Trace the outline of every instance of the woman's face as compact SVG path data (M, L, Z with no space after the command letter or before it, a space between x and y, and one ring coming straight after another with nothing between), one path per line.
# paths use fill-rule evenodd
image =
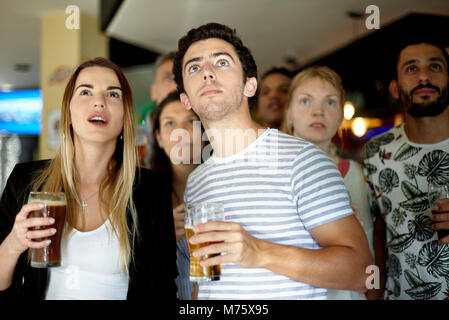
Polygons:
M121 87L118 79L114 71L108 68L95 66L86 68L81 71L78 76L75 85L75 89L70 102L70 121L72 125L74 137L75 141L95 142L103 144L108 143L115 143L118 136L123 128L124 118L124 107Z
M340 95L336 88L326 81L316 77L307 80L302 83L294 90L290 104L288 114L288 123L293 125L293 134L318 145L322 145L330 142L330 141L337 131L343 119L343 114Z
M160 127L156 132L156 138L159 146L166 154L174 164L193 164L191 163L199 164L201 161L201 154L203 146L201 125L197 116L192 110L186 110L180 101L173 101L165 106L160 115L159 120Z

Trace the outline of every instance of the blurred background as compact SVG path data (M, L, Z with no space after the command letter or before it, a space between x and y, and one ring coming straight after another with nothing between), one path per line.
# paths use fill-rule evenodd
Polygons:
M148 128L147 116L156 106L150 94L150 87L154 79L154 63L159 55L177 49L177 40L190 29L209 22L223 23L235 29L254 55L260 75L273 66L281 66L295 72L314 64L327 65L339 73L347 91L344 122L334 141L344 155L359 161L361 148L367 140L400 123L403 118L396 101L389 95L388 88L392 71L389 63L394 45L400 38L415 36L425 26L449 46L449 0L378 0L374 1L352 0L107 0L0 0L0 193L15 163L52 157L59 144L58 127L59 111L65 84L73 69L84 60L98 56L107 57L124 69L133 91L136 128ZM376 29L375 11L366 10L369 5L375 5L379 12Z

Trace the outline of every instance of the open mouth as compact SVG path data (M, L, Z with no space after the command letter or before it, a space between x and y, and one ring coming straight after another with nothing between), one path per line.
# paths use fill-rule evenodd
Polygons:
M310 126L310 127L319 129L326 128L326 126L322 123L312 123Z
M107 124L107 120L104 118L100 116L93 116L88 119L89 122L94 124L98 124L102 125Z

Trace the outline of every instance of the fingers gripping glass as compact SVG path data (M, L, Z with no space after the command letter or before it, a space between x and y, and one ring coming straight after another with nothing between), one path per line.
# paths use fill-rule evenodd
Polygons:
M436 211L435 208L439 200L445 199L449 199L449 184L447 185L442 185L435 183L429 183L428 188L428 196L430 208L433 214L436 214L447 213L449 212ZM445 237L449 235L449 230L436 230L438 235L438 239L440 240Z
M194 282L207 281L213 281L220 280L221 270L221 266L217 265L205 267L200 266L200 262L204 260L219 255L217 254L208 254L199 258L194 257L192 254L197 249L213 244L212 242L197 244L191 244L189 241L194 234L193 227L198 224L213 221L224 221L224 211L223 204L217 203L195 203L193 204L187 204L185 210L185 234L190 254L190 281Z
M40 202L44 204L44 209L29 212L29 218L36 217L50 217L55 219L53 226L39 226L28 229L31 231L51 228L56 228L56 233L53 235L45 239L36 239L33 241L51 240L51 243L46 247L38 249L32 249L31 256L31 266L38 268L56 267L61 265L61 254L60 245L65 221L66 211L66 198L64 192L30 192L28 199L28 203L36 202Z

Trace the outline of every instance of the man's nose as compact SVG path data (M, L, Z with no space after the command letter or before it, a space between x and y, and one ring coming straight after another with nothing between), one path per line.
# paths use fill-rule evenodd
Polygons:
M418 78L420 82L429 82L430 80L430 76L428 70L425 69L421 69L418 74Z
M209 65L205 65L203 69L203 80L206 81L215 80L215 74L213 68Z

